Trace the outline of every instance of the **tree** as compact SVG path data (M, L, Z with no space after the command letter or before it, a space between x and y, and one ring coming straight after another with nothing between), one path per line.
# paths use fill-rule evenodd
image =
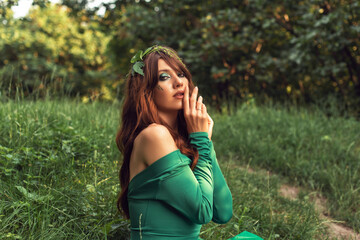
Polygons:
M163 44L175 48L188 65L205 99L213 104L220 112L226 105L228 110L237 104L253 98L260 102L270 101L291 101L297 103L306 103L318 102L330 95L335 97L344 110L356 112L360 115L360 54L359 45L360 27L359 22L360 2L351 0L335 1L303 0L296 3L289 1L246 0L242 1L232 0L221 1L209 0L198 1L192 0L156 0L148 1L117 0L102 4L107 9L104 16L96 15L96 8L90 10L87 6L89 0L81 0L73 1L63 0L62 4L66 6L67 12L74 23L79 24L76 28L79 34L75 34L69 30L70 36L91 45L82 38L82 31L101 31L102 37L95 37L95 42L109 38L105 58L104 41L99 45L99 51L94 55L90 55L90 59L94 59L95 55L103 58L102 64L94 65L89 63L85 56L67 55L66 62L83 66L74 68L72 74L80 74L76 78L87 78L84 69L90 69L94 76L103 72L106 63L106 69L114 74L106 77L113 79L120 75L117 84L121 86L130 67L129 60L135 52L155 44ZM77 47L77 40L66 40L67 48ZM36 4L47 6L46 0L37 0ZM28 26L32 20L27 19L21 24ZM75 90L84 93L81 83ZM34 31L45 31L32 25ZM66 64L65 70L72 69ZM105 82L104 77L98 81Z
M70 95L79 94L83 95L94 89L98 89L108 76L105 70L107 60L105 54L107 43L109 39L106 35L98 30L97 22L77 21L73 18L68 16L68 9L59 5L49 5L48 7L40 8L34 8L25 19L19 20L9 17L7 22L3 22L0 26L0 74L4 81L10 82L8 84L22 89L26 95L37 91L43 94L49 84L52 85L51 89L55 91L60 90L65 90Z
M179 1L154 1L131 4L126 1L117 1L117 7L108 14L107 25L116 26L112 48L139 49L156 43L169 45L178 50L190 67L195 79L205 94L207 99L213 99L220 111L222 103L231 105L254 96L261 101L268 99L282 101L291 99L292 101L310 103L332 94L347 107L354 110L359 104L360 88L359 29L359 17L360 7L358 1L323 1L309 0L299 1L295 4L289 1L267 1L263 0L245 1L201 1L181 0Z

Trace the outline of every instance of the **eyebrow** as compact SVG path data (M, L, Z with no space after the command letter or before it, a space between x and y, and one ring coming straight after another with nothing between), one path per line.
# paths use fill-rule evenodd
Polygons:
M159 72L171 72L175 70L172 69L163 69L159 70Z
M182 72L181 70L167 69L162 69L157 72L165 72L170 73L174 72L175 74L179 73L183 73Z

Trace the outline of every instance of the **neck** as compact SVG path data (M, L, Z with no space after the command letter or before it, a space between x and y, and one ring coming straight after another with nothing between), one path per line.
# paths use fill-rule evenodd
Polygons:
M159 110L159 115L161 119L167 123L173 130L177 131L178 123L177 124L177 119L178 111L164 112L160 112Z

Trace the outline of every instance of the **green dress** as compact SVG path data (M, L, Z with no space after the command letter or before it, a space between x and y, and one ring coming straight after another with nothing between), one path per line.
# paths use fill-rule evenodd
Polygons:
M159 159L134 177L129 184L128 189L128 197L131 225L131 239L155 239L159 240L164 239L199 239L201 225L213 221L220 224L228 222L232 216L232 198L231 193L222 174L218 164L212 142L210 141L206 132L196 132L189 135L190 143L199 151L199 160L193 172L190 168L191 159L181 153L180 150L176 150Z

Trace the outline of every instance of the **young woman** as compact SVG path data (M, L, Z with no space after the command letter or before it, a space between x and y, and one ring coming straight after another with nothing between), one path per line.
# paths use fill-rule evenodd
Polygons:
M220 224L228 222L232 216L232 196L219 167L211 139L213 126L213 122L208 113L202 97L198 97L198 88L193 85L191 74L173 49L162 46L153 46L144 52L140 51L132 59L133 67L127 78L122 116L121 127L116 138L117 145L123 156L123 163L119 174L122 191L118 200L118 207L131 222L131 239L198 239L201 225L213 221Z

